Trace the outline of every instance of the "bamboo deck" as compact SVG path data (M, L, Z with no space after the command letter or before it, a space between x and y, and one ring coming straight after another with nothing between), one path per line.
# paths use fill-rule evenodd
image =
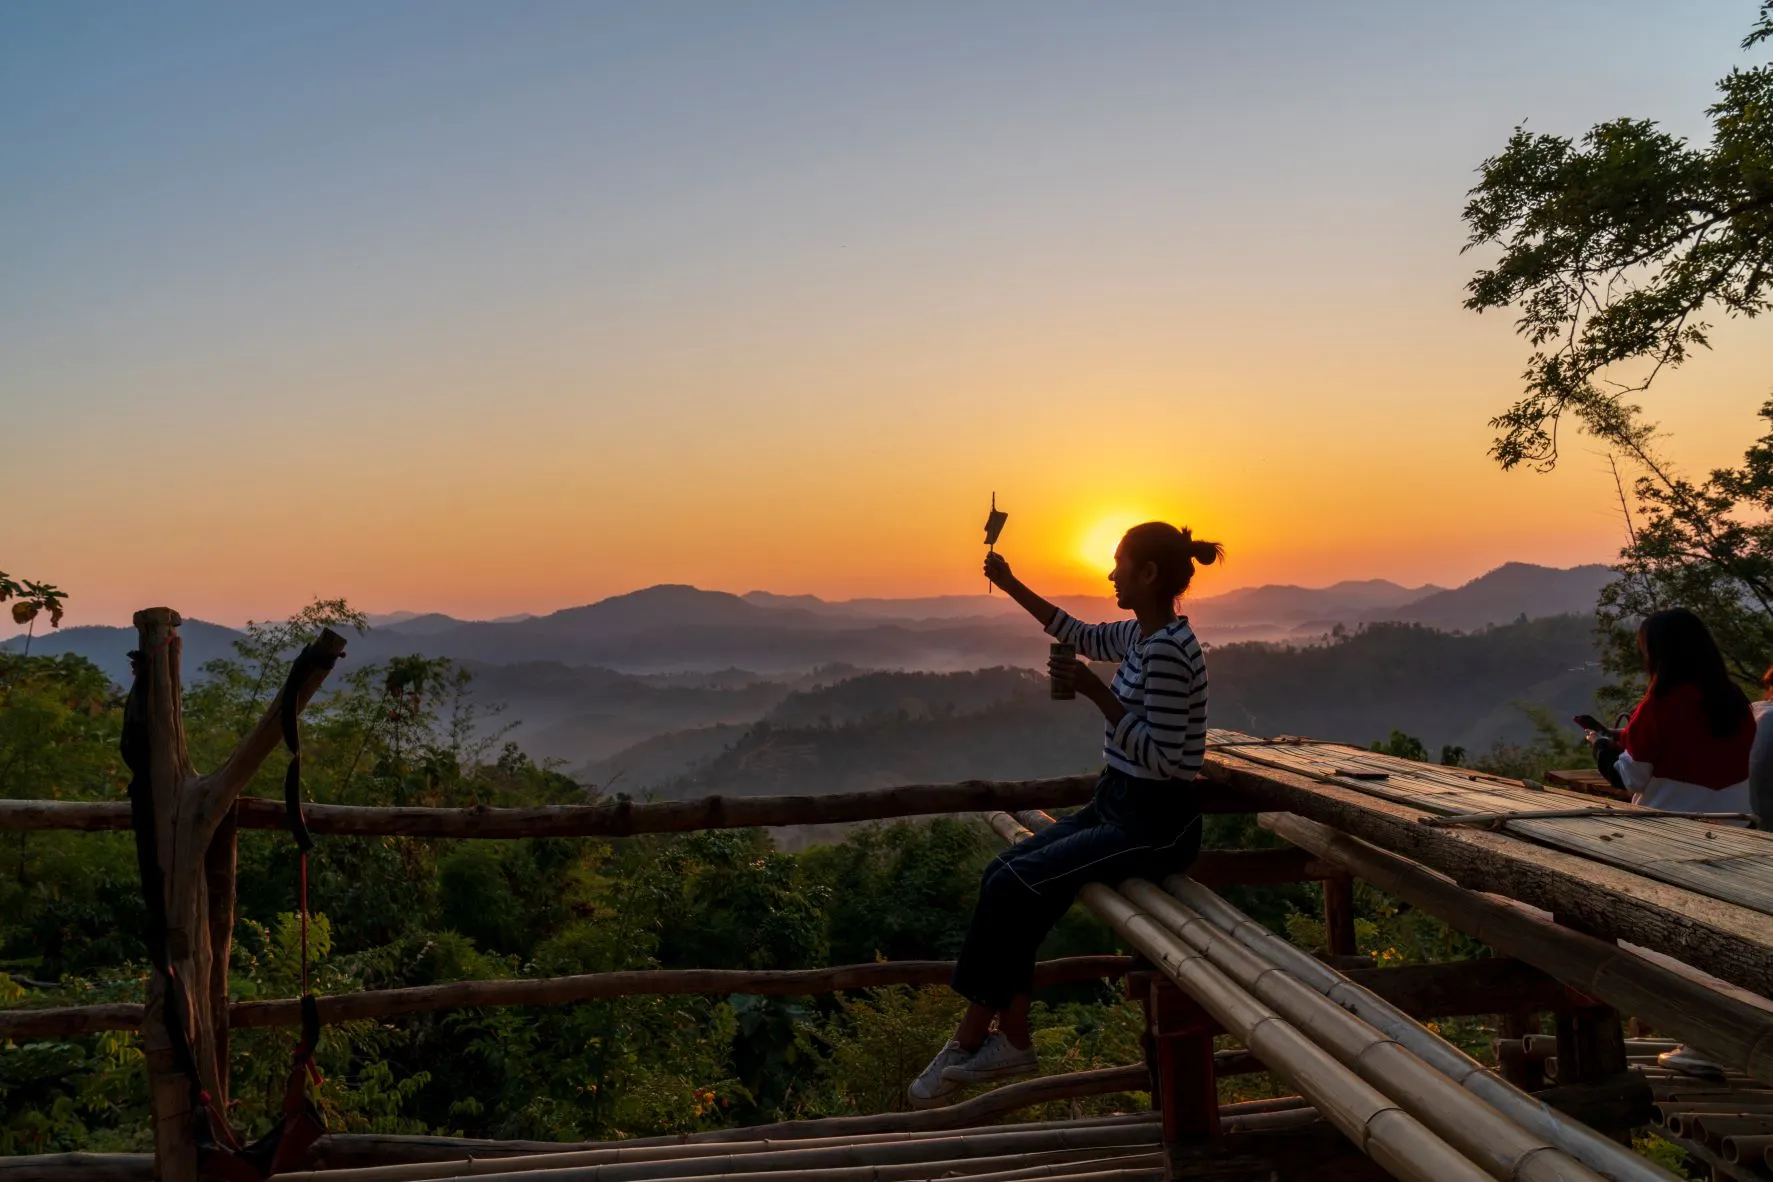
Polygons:
M1773 833L1693 820L1654 816L1513 820L1503 823L1499 832L1522 841L1566 851L1589 860L1768 915L1765 943L1773 948ZM1589 794L1552 787L1537 788L1477 771L1419 763L1349 746L1297 740L1264 741L1232 731L1214 730L1208 739L1212 750L1229 759L1289 772L1436 816L1612 807L1633 812L1634 806L1601 801Z

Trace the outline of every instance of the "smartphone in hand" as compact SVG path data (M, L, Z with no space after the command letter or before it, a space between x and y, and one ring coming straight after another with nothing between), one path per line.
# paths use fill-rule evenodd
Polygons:
M1587 731L1605 732L1610 729L1590 714L1581 714L1573 717L1572 721Z

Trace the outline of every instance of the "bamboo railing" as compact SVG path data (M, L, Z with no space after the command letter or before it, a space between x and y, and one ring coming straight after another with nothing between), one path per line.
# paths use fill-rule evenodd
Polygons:
M316 835L475 839L506 839L530 837L618 837L721 829L852 823L893 818L1072 806L1088 802L1096 782L1094 775L1023 781L964 781L822 795L735 797L715 795L692 800L639 803L623 800L604 803L513 808L449 808L307 804L303 810L308 827ZM0 799L0 831L121 831L130 828L128 803ZM286 825L283 801L242 796L234 802L237 824L243 829L282 830ZM1213 802L1212 812L1252 812L1250 804L1229 793Z
M953 971L952 961L891 961L803 970L639 970L532 979L471 980L427 986L365 991L317 998L317 1007L323 1024L470 1008L577 1004L624 996L655 995L749 995L800 996L897 985L946 984ZM0 1010L0 1038L42 1038L140 1027L143 1006L110 1004L90 1006ZM1043 986L1123 976L1135 963L1123 956L1083 956L1042 962L1036 966L1036 984ZM234 1002L228 1009L228 1026L241 1028L300 1025L299 999Z

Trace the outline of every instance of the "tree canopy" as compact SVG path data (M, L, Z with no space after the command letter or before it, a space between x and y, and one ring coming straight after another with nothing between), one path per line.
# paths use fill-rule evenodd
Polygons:
M1524 395L1491 423L1498 431L1491 453L1503 467L1556 465L1560 423L1567 412L1600 439L1643 459L1653 430L1631 399L1709 342L1710 315L1754 317L1768 307L1768 285L1773 279L1773 63L1734 69L1718 83L1719 98L1707 111L1714 129L1710 146L1697 148L1648 119L1621 118L1596 125L1579 140L1517 128L1502 153L1486 160L1463 213L1470 236L1465 249L1500 247L1500 258L1470 279L1466 307L1475 310L1518 308L1517 329L1534 350L1523 376ZM1773 0L1766 0L1742 47L1749 50L1773 37Z

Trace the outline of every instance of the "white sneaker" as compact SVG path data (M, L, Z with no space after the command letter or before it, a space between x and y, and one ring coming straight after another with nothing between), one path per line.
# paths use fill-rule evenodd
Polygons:
M957 1084L968 1084L1033 1073L1038 1069L1038 1058L1033 1048L1017 1048L1000 1032L991 1033L977 1051L963 1061L942 1071L942 1079Z
M936 1055L917 1078L907 1087L907 1096L913 1108L922 1109L944 1105L964 1086L959 1082L946 1080L944 1071L968 1060L973 1055L952 1038Z
M1693 1077L1722 1082L1725 1078L1725 1070L1722 1066L1699 1055L1683 1044L1673 1050L1661 1053L1658 1057L1658 1063L1662 1066Z

